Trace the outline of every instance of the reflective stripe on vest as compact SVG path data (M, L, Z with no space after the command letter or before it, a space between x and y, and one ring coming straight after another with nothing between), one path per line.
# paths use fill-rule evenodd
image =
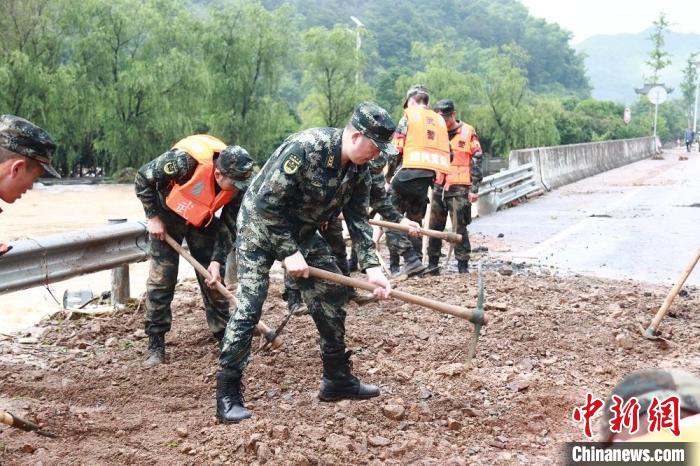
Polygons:
M226 146L223 142L211 136L205 135L194 135L179 141L173 148L183 149L196 160L198 164L192 177L183 185L175 185L166 199L166 205L174 212L185 219L187 223L197 227L208 225L217 211L232 200L235 195L234 191L221 191L216 195L216 182L214 174L215 166L213 160L214 154L222 151Z
M436 183L445 187L448 191L450 186L457 185L467 186L471 185L471 162L472 158L471 141L475 131L473 127L461 122L460 130L454 135L450 141L450 145L452 149L453 157L450 168L450 173L446 175L440 174L436 179Z
M402 164L404 168L412 168L433 170L437 172L448 173L450 169L449 139L445 122L443 118L432 110L423 107L407 108L405 112L408 122L408 129L404 146Z

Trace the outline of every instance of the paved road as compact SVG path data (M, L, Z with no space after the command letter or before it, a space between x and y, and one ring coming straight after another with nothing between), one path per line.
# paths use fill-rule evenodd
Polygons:
M560 188L520 206L477 219L469 230L493 237L501 233L505 236L495 251L518 261L535 262L578 273L617 279L626 278L655 283L673 284L700 245L700 154L693 152L687 161L679 161L678 156L686 152L682 150L666 150L663 160L643 160ZM700 286L700 263L686 283Z

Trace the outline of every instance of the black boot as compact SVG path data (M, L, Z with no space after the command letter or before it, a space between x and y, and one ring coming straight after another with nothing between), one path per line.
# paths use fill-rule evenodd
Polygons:
M309 314L308 306L303 302L302 297L300 290L288 288L286 291L286 299L289 312L295 315L302 315Z
M241 380L242 375L240 371L236 369L220 368L217 373L217 385L216 392L217 410L216 415L218 422L226 424L237 423L252 416L252 412L244 407L243 393L244 389Z
M439 257L431 257L433 256L429 257L429 263L427 268L425 269L424 274L426 275L430 275L437 276L440 274L439 261Z
M164 334L149 334L148 355L143 364L145 368L151 368L164 363L165 361L165 343Z
M469 273L469 261L467 260L458 260L458 273Z
M318 396L321 401L336 401L344 399L365 399L378 396L380 392L379 388L375 385L363 384L351 373L351 363L350 359L351 351L343 352L341 351L336 353L322 353L323 367L323 378Z
M390 252L390 273L392 276L397 275L400 273L400 257L397 253Z
M403 255L405 262L403 272L402 274L409 277L416 275L424 271L426 267L422 262L418 256L414 249L408 249Z

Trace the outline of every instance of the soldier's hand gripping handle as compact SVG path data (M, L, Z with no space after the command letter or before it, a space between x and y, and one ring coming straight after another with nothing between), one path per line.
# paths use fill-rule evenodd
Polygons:
M305 259L300 251L298 251L293 254L289 256L284 259L284 264L285 268L289 274L295 277L300 277L309 278L309 267Z
M147 229L151 237L152 237L162 241L165 240L166 230L165 226L161 219L157 216L148 219Z

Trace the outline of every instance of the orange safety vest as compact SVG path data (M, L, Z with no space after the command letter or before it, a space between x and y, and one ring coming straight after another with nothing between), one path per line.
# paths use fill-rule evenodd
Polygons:
M447 190L454 185L468 186L471 185L471 178L470 174L471 170L472 153L471 140L475 133L475 129L471 126L465 123L461 122L460 130L454 135L450 141L450 145L452 149L453 157L450 168L450 173L446 175L441 173L436 177L436 183L442 186Z
M403 158L402 167L433 170L439 173L450 173L450 162L449 139L446 125L443 118L432 110L422 107L406 108L405 112L408 122L408 130L403 148Z
M234 199L235 192L222 190L216 195L216 181L214 175L214 154L223 151L226 146L221 140L208 135L194 135L183 139L174 145L173 149L177 148L185 151L196 160L198 164L192 177L182 185L175 184L166 199L166 205L173 211L184 219L187 223L197 227L209 224L213 218L216 211Z

